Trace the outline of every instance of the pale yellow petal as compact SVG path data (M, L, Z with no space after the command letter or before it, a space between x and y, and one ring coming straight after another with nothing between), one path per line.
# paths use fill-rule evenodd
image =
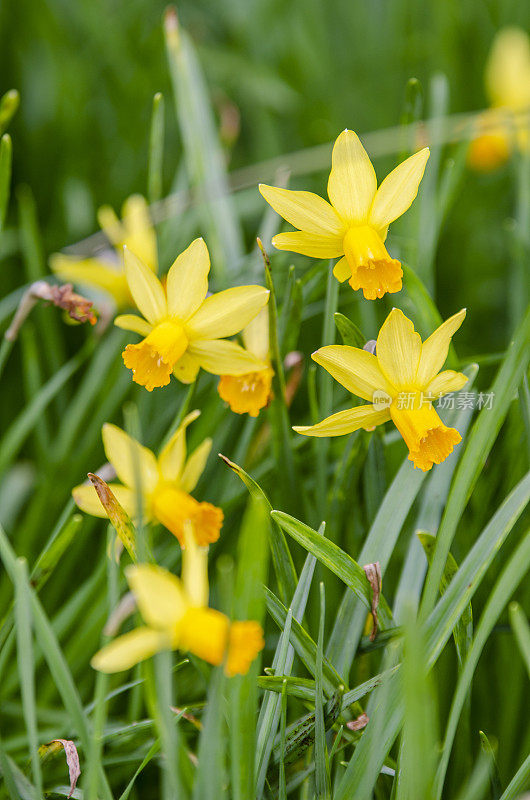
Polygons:
M124 260L126 277L132 297L142 315L153 325L160 321L167 316L167 308L166 297L162 285L154 273L133 253L128 248L124 248Z
M345 345L333 345L323 347L312 354L312 359L326 369L330 375L350 392L372 403L374 392L384 392L390 396L392 389L382 372L375 355L364 350Z
M377 356L381 369L390 383L397 388L407 388L412 385L415 379L421 352L421 337L415 332L413 324L399 309L394 308L388 316L379 332L376 348Z
M223 340L203 340L194 342L190 346L190 353L204 370L216 375L238 375L261 370L264 366L262 362L243 348L234 342Z
M204 470L212 447L212 439L207 438L192 452L187 460L180 479L180 486L182 490L191 493L194 489Z
M72 496L77 506L84 512L94 516L103 518L107 516L95 489L91 484L83 484L76 487L72 490ZM136 512L135 494L133 490L125 486L110 483L109 487L119 503L130 517L134 517Z
M376 192L377 182L375 171L369 157L359 139L353 131L345 130L339 136L334 145L332 155L332 167L328 182L328 193L331 203L342 218L348 223L356 224L366 222L369 210Z
M501 30L495 37L487 63L485 76L486 90L493 106L505 106L516 109L523 108L530 105L530 40L526 31L516 27L508 27Z
M207 247L202 238L196 238L187 249L178 256L168 272L166 289L167 293L168 312L171 316L175 316L182 320L187 320L200 306L206 297L208 289L208 276L210 268L210 259Z
M335 258L343 255L344 250L342 237L312 234L303 232L296 231L277 234L272 240L273 246L278 249L298 253L320 259Z
M124 203L122 210L123 244L130 250L156 274L158 263L156 233L150 216L148 203L143 196L136 194L128 198Z
M181 581L170 572L154 564L139 564L127 568L125 572L128 583L134 596L143 619L151 627L160 630L173 630L185 612L188 603Z
M370 212L369 223L378 229L384 228L404 213L410 206L416 197L420 183L424 173L429 154L429 148L424 148L400 164L383 180L377 191Z
M143 318L133 314L118 315L114 320L114 325L119 328L137 333L144 337L146 337L151 331L153 326L151 325Z
M200 364L194 356L187 350L177 362L173 370L174 376L180 381L185 384L189 384L195 381L200 368Z
M380 424L390 419L389 409L377 410L371 405L365 405L339 412L328 417L315 425L309 426L293 426L293 430L304 435L318 437L324 437L348 434L362 428L370 428Z
M117 248L122 248L125 237L125 231L113 208L107 204L98 209L97 214L98 223L109 241L112 244Z
M191 523L187 520L184 524L184 540L185 544L182 550L182 583L189 603L195 607L208 607L209 593L208 570L208 547L199 546L194 535Z
M129 669L138 663L150 657L160 651L171 647L171 641L166 633L144 627L140 627L119 637L96 653L91 661L92 668L102 672L111 673L123 671Z
M242 333L243 342L246 349L258 358L264 361L268 360L269 354L269 311L268 307L264 307L248 325L244 329Z
M424 393L435 395L436 397L449 393L458 391L463 388L468 381L467 375L451 370L446 370L436 375L426 388Z
M269 296L269 291L262 286L239 286L216 293L207 298L196 313L189 319L186 325L186 331L190 340L222 338L234 335L247 325L267 303Z
M421 352L416 378L418 386L426 385L441 369L447 357L452 336L460 327L466 315L466 308L462 310L448 319L438 328L433 333L422 345Z
M161 474L165 481L178 482L185 463L186 457L186 429L200 414L200 410L194 410L186 416L168 442L162 450L158 458L158 466Z
M336 263L333 269L333 274L336 279L341 283L348 279L352 276L352 270L350 266L346 257L343 257Z
M142 493L149 493L154 489L158 481L158 470L156 458L152 452L115 425L107 423L102 427L102 434L104 449L109 462L113 465L120 480L127 486L134 489L136 481L136 472L138 469Z
M316 194L305 191L296 191L260 184L259 191L272 208L293 226L308 233L338 236L344 235L345 231L344 224L332 206L325 200Z

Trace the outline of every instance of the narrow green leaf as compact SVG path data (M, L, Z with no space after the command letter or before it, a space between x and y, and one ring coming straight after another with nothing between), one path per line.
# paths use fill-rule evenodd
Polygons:
M529 676L530 678L530 626L527 618L519 604L513 601L509 607L510 623L514 633L515 638L524 661Z
M333 316L337 328L341 336L343 344L361 349L363 348L366 343L366 338L357 326L353 322L340 312L335 312Z
M199 739L198 766L193 794L193 800L222 800L226 795L225 759L226 741L226 733L224 721L224 708L226 685L227 679L224 674L222 667L217 667L213 673L208 692L205 718Z
M421 611L424 618L429 614L435 603L439 585L450 548L461 516L503 422L518 386L527 367L530 344L530 309L518 329L508 349L507 354L491 388L495 401L491 409L485 407L481 410L468 438L464 452L459 463L440 528L436 540L436 546L432 563L427 575Z
M316 664L315 687L315 797L319 800L330 800L331 794L330 771L326 740L326 727L324 718L323 673L323 657L325 614L325 593L323 581L320 585L320 614Z
M148 189L147 194L149 202L153 203L157 201L162 197L163 191L163 181L162 176L164 141L165 107L163 93L157 92L154 96L153 100L149 144L148 171Z
M479 735L481 740L481 748L487 758L489 765L490 778L491 794L492 800L499 800L502 793L502 786L500 778L499 771L496 759L496 749L483 731L479 731Z
M269 530L269 538L273 565L275 570L280 596L284 604L288 604L294 594L296 586L296 573L290 552L284 535L278 523L273 518L273 523ZM272 507L267 497L257 482L246 472L241 467L224 456L219 454L224 463L237 475L247 488L251 496L258 500L264 501L268 510L272 511Z
M4 226L7 210L9 200L12 164L12 145L10 135L4 134L0 141L0 233Z
M11 89L4 94L0 100L0 134L6 130L11 120L19 107L20 99L19 92L15 89Z

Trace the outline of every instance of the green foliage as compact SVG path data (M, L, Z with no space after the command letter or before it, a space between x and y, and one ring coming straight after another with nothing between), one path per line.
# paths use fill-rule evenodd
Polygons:
M529 7L502 0L467 7L402 0L383 6L358 0L296 0L283 6L271 0L181 3L177 14L157 3L20 2L0 6L0 25L9 32L0 56L5 85L17 86L0 99L0 255L4 277L0 311L0 419L0 800L69 795L65 758L41 759L38 748L55 739L73 740L82 767L76 796L89 800L179 798L183 800L325 800L515 800L530 789L530 739L526 712L530 669L530 535L525 514L530 496L530 417L527 372L530 335L526 274L530 250L530 158L521 153L495 174L476 175L465 166L470 120L450 116L484 106L481 69L493 34L504 24L530 25ZM118 207L133 191L147 195L156 226L162 275L193 237L203 234L211 250L213 290L255 281L268 286L273 398L256 419L232 413L216 393L216 378L204 372L190 388L175 381L150 393L132 382L120 354L132 337L104 324L107 307L93 296L102 319L97 327L64 325L60 309L38 305L15 340L3 338L27 284L50 277L46 260L52 251L72 244L75 255L92 256L107 244L95 223L95 208L106 202ZM190 451L206 437L213 438L212 452L194 496L222 507L225 517L220 537L209 551L210 604L236 621L255 620L264 628L265 646L246 674L232 676L192 655L163 652L130 671L110 676L94 672L89 660L126 622L124 567L135 557L132 522L116 512L111 520L131 547L117 560L116 535L109 523L77 512L70 491L104 464L101 424L114 421L157 451L194 407L203 412L189 431ZM290 429L351 406L351 397L309 358L324 343L364 347L394 304L411 317L424 338L444 319L465 305L468 316L450 351L447 367L466 371L469 390L494 394L492 407L447 409L442 415L464 437L451 456L427 475L411 465L400 436L390 427L313 441ZM330 262L276 252L269 242L282 223L261 201L255 185L263 180L324 192L332 139L346 126L360 131L381 176L427 137L432 156L418 198L406 216L392 225L387 246L404 262L404 291L373 303L333 279ZM140 524L137 550L179 575L181 559L176 539L160 527ZM363 569L377 562L383 579L379 595Z

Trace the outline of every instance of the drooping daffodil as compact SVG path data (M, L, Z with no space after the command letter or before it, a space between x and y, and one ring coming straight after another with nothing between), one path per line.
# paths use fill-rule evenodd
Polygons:
M114 468L121 484L108 484L119 503L133 520L138 519L140 513L139 504L144 522L157 520L176 536L182 546L184 542L184 524L190 523L198 545L204 546L218 539L223 520L223 513L221 509L207 502L199 502L191 496L204 469L211 447L212 439L205 439L187 458L186 449L186 427L201 414L196 410L188 415L156 458L152 451L142 445L115 425L105 424L102 430L103 443L106 456ZM73 488L72 495L80 510L98 517L106 516L94 486L84 484Z
M114 246L114 251L107 250L91 257L77 257L63 253L54 253L50 258L50 266L53 272L64 281L105 292L113 297L116 307L120 310L129 308L134 304L129 290L123 266L123 246L125 246L146 264L154 274L157 270L157 244L155 230L152 224L146 199L139 195L133 195L123 203L121 223L113 209L108 206L102 207L98 213L98 221L108 240Z
M142 564L128 567L125 572L127 580L145 624L117 638L96 653L91 662L94 668L105 673L124 671L160 651L177 649L191 653L214 665L224 664L225 672L228 676L247 673L252 662L264 646L263 632L259 623L253 620L231 622L226 615L208 606L207 548L198 547L191 536L187 536L187 545L182 554L182 580L163 568L150 564Z
M369 401L369 405L362 405L339 412L314 425L295 427L296 431L305 435L322 437L348 434L361 428L370 429L389 420L393 421L409 449L409 458L415 466L424 471L444 461L461 439L459 432L443 423L433 405L433 400L451 392L459 391L468 380L464 374L450 370L440 371L447 357L451 339L465 318L465 309L450 317L423 343L412 322L398 309L393 309L380 329L374 354L363 349L342 345L325 346L313 353L312 358L326 370L351 393Z
M517 27L508 27L499 31L493 41L485 71L485 89L491 108L479 117L477 125L477 134L471 143L468 155L468 164L477 171L489 172L505 163L515 146L521 150L527 150L530 142L530 38L527 32Z
M274 372L270 364L269 347L269 319L268 310L265 306L259 313L242 331L243 344L246 350L262 362L263 368L258 371L254 371L239 375L221 375L218 387L219 396L228 403L232 411L241 414L247 413L251 416L257 417L260 410L268 404L272 394L271 385Z
M387 176L378 188L376 174L370 159L358 137L353 131L345 130L337 138L332 151L332 166L327 189L330 202L311 192L289 190L261 184L259 188L263 197L278 213L299 230L276 235L272 241L274 247L322 259L340 258L332 271L340 283L347 279L354 290L362 289L365 299L381 298L386 292L393 293L401 290L403 272L399 261L390 257L384 244L389 225L406 211L416 197L429 155L429 148L424 148L404 161Z
M235 287L207 296L210 261L208 250L203 239L198 238L176 259L170 269L164 286L146 265L126 248L124 252L125 271L132 298L144 318L131 314L118 316L114 322L118 327L138 333L145 337L139 344L128 344L123 353L124 364L132 370L133 380L149 390L167 385L172 374L183 383L190 383L194 381L200 368L217 375L239 375L266 368L262 362L239 345L224 338L237 334L255 317L268 301L269 290L257 285Z

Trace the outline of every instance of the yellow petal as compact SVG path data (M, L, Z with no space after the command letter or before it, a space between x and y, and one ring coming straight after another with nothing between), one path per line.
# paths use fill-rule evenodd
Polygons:
M365 150L358 137L353 131L345 130L339 136L334 145L332 155L332 167L328 182L328 193L331 203L342 218L349 223L359 224L365 222L377 188L377 180L373 166Z
M269 354L269 309L265 306L248 325L244 329L242 333L243 342L246 349L258 358L264 361L268 360Z
M158 263L156 234L151 219L147 202L141 195L137 194L127 198L122 209L122 225L124 234L123 243L130 250L156 274Z
M381 370L375 355L364 350L345 345L333 345L323 347L312 354L312 359L326 369L330 375L350 392L373 403L373 396L376 391L384 392L390 396L392 390Z
M204 370L216 375L239 375L263 369L263 363L234 342L223 340L200 340L192 343L189 348L190 353Z
M176 576L161 567L151 564L139 564L127 568L125 572L127 580L136 600L140 612L145 622L153 628L160 630L173 630L185 612L188 604L181 582Z
M446 360L452 337L462 324L466 314L466 308L462 310L448 319L438 328L433 333L422 345L416 380L418 386L424 386L439 372Z
M125 231L120 222L113 208L107 204L98 209L97 214L98 223L109 241L112 244L117 248L123 247L125 236Z
M429 148L424 148L407 159L395 168L382 182L375 196L369 217L369 223L378 229L384 228L405 212L411 205L417 194L420 182L423 176L429 155Z
M206 297L208 289L208 276L210 268L210 259L207 247L202 238L196 238L185 251L178 256L168 272L166 289L167 293L168 312L171 316L175 316L182 320L187 320L200 306Z
M94 669L107 673L113 673L126 670L156 653L170 647L171 643L166 633L158 631L145 627L140 627L119 637L96 653L90 662Z
M222 291L212 295L205 300L199 309L186 324L186 329L190 340L221 338L231 336L237 333L250 322L265 305L268 301L269 291L262 286L239 286Z
M119 328L137 333L144 337L148 336L152 329L152 326L145 320L143 318L133 314L118 315L114 320L114 324Z
M131 298L124 272L119 264L113 265L101 259L92 258L80 259L62 254L54 254L49 258L50 269L63 280L78 285L90 287L106 292L113 297L118 307L123 308L131 305Z
M200 366L197 360L191 354L188 349L181 357L174 366L173 373L178 380L185 384L190 384L196 379Z
M126 277L132 297L142 315L153 325L160 321L167 316L167 306L165 293L159 280L154 274L136 255L124 247L124 260Z
M444 425L432 405L428 403L417 409L399 409L395 404L391 408L391 417L409 449L409 460L413 462L414 467L426 471L430 470L434 464L440 464L447 458L462 438L459 432L454 428L450 428Z
M492 105L499 106L505 106L517 109L530 105L530 41L527 32L517 27L508 27L501 30L495 37L486 68L486 89Z
M377 340L376 352L381 369L390 383L397 388L407 387L413 384L415 379L421 352L421 338L414 330L413 323L398 309L393 309L388 316L380 330Z
M76 487L72 490L72 496L77 506L84 512L97 517L105 518L107 515L94 487L89 484L83 484ZM136 516L136 509L135 492L131 489L125 486L118 484L109 484L109 487L119 503L130 517Z
M141 483L141 489L143 493L149 493L154 489L158 481L158 470L156 458L152 452L127 434L123 430L112 424L106 423L102 429L102 434L104 449L109 462L113 465L120 480L131 489L135 489L136 475L138 469Z
M463 388L468 381L467 375L451 370L447 370L440 373L430 382L425 390L427 394L431 394L437 397L452 392L456 392Z
M386 421L391 418L388 409L376 410L373 405L363 405L355 408L342 411L330 416L313 426L293 426L293 430L304 435L319 437L336 436L350 433L361 428L370 428Z
M294 231L296 232L280 233L273 237L272 242L273 246L278 249L297 253L321 259L340 257L344 252L342 241L342 237L320 235Z
M345 232L344 224L332 206L325 200L316 194L305 191L296 191L260 184L259 191L272 208L293 226L308 233L317 234L340 236Z
M193 491L205 468L208 457L211 450L212 443L212 439L207 438L193 451L187 460L180 479L180 485L183 490L189 493Z
M200 414L200 410L194 410L188 414L162 450L158 458L158 466L163 479L170 482L178 482L185 463L186 455L186 429Z
M190 522L186 522L184 526L184 537L185 545L182 551L182 581L189 603L196 607L204 607L208 605L209 594L208 573L208 548L197 544Z
M333 274L336 279L341 283L348 279L352 277L352 271L347 258L344 255L335 265L333 269Z

